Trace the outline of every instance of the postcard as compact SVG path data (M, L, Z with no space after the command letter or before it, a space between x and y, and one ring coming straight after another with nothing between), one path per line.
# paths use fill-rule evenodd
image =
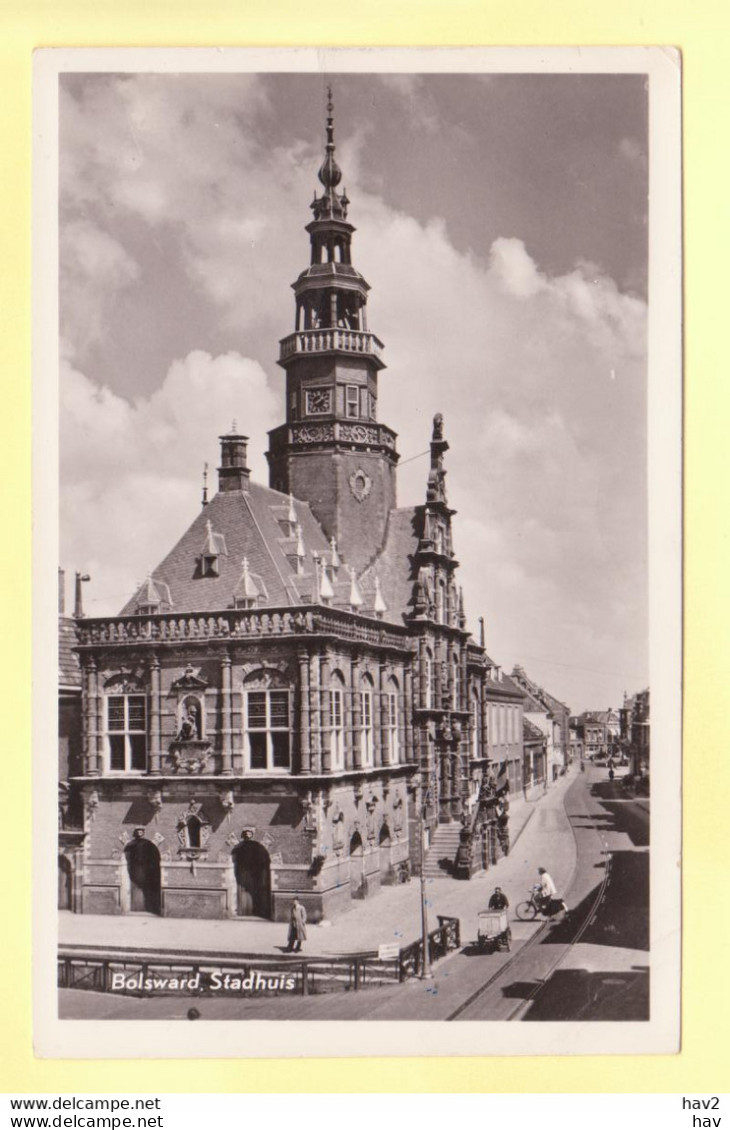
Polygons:
M679 1049L681 807L681 257L679 55L667 48L443 50L44 50L36 56L34 197L35 269L35 1045L44 1057L668 1053Z

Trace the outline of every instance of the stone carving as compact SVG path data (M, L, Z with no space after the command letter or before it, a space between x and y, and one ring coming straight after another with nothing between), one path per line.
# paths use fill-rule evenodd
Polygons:
M207 860L208 856L207 845L211 832L211 825L204 812L201 804L192 799L187 810L181 814L177 824L177 831L179 844L178 853L179 857L189 861L191 865L191 873L195 875L195 865L197 861Z
M198 775L204 773L208 767L209 762L213 755L212 746L207 741L192 740L188 741L177 741L171 744L169 751L168 758L173 773L180 774Z
M362 502L370 494L372 487L372 480L361 468L350 475L349 480L350 490L357 502Z
M292 436L294 443L310 444L326 442L333 440L334 436L334 429L332 425L304 425L293 429Z
M344 849L345 835L345 817L343 812L339 809L335 809L332 822L333 828L333 850L336 855L341 855Z
M199 741L202 737L202 715L201 702L196 696L188 695L183 701L180 708L180 724L177 738L177 742Z
M227 820L230 824L231 815L235 805L234 795L232 790L228 790L221 795L220 802L226 813Z
M343 441L373 444L377 444L379 440L378 429L374 427L361 424L341 424L339 430L339 438Z
M172 683L171 688L174 691L195 690L205 690L208 685L206 680L200 676L200 669L188 664L185 669L184 674Z
M100 803L100 799L97 790L92 789L86 797L86 801L85 805L86 813L90 821L94 821L96 813Z

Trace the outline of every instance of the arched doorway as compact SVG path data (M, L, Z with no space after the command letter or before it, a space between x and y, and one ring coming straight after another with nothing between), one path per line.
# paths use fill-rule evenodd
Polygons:
M72 882L73 870L70 860L64 855L59 855L58 860L58 909L63 910L73 910L72 889Z
M125 847L125 852L131 890L130 911L161 914L161 869L160 854L155 844L141 836L136 837Z
M232 854L237 887L237 913L242 916L251 916L271 918L271 891L270 858L269 853L263 845L253 840L244 840L235 847Z
M383 823L379 836L379 859L381 882L387 879L391 869L391 837L389 828L387 823Z
M367 886L364 869L364 848L362 839L359 832L355 831L351 837L349 850L350 866L350 892L352 898L362 898L366 895Z

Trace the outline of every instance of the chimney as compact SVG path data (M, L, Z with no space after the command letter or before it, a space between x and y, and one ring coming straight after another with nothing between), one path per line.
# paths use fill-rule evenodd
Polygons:
M236 421L233 421L231 433L219 437L221 444L221 465L218 469L219 485L219 492L244 491L248 489L250 478L250 470L247 466L247 449L248 437L238 433Z
M58 569L58 612L60 616L64 616L65 612L65 572L60 566Z
M76 571L75 576L75 597L74 618L79 619L84 618L82 595L82 584L90 580L89 574L82 574Z

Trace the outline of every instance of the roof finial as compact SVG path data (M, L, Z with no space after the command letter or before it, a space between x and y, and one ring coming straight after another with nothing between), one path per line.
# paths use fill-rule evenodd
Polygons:
M385 611L387 611L387 606L381 592L379 575L375 574L374 610L378 618L382 618Z
M287 517L288 522L292 528L292 533L294 532L294 528L297 523L297 517L294 502L294 498L292 493L290 490L289 497L289 507Z
M204 463L203 476L202 501L202 507L206 507L208 503L208 488L207 484L208 472L208 462Z
M230 434L232 435L236 435L238 431L237 426L237 421L235 417L232 421L231 430Z

